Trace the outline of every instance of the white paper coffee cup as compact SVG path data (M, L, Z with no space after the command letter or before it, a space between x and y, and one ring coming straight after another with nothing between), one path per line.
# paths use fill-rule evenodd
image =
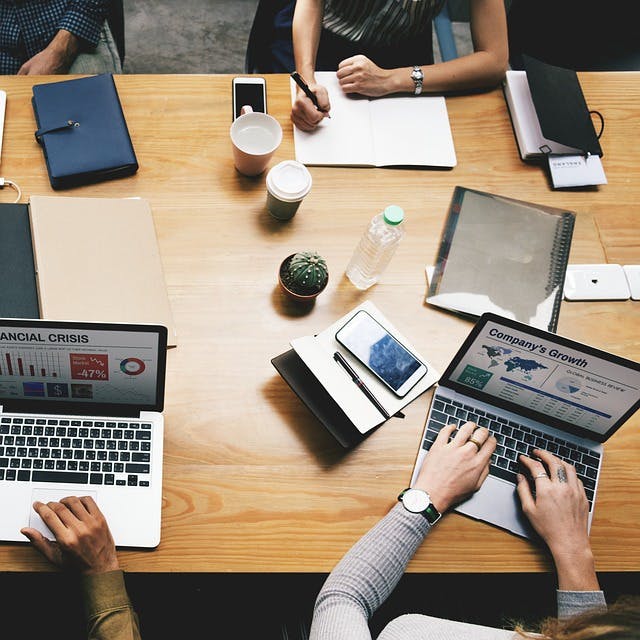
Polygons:
M294 216L301 202L311 189L312 183L312 177L305 165L294 160L285 160L274 166L268 173L266 178L267 196L267 207L271 215L278 220L288 220Z

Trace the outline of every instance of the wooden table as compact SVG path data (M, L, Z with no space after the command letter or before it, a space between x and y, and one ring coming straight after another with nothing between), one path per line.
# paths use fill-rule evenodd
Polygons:
M314 187L292 222L277 222L266 213L264 177L249 180L234 171L228 135L231 115L231 76L119 76L116 81L141 168L136 176L64 192L68 196L146 197L151 203L171 301L179 334L179 346L168 353L162 544L154 552L126 551L120 553L125 570L151 572L329 572L346 550L392 506L399 491L408 484L431 393L426 393L407 408L406 419L388 422L354 450L344 451L310 414L269 363L271 358L287 349L290 339L320 331L365 298L373 301L441 372L471 328L470 322L426 305L424 266L434 259L444 218L455 184L577 211L570 262L640 264L640 73L596 73L579 75L588 104L603 114L606 124L602 140L608 184L594 190L552 191L543 170L520 161L502 91L447 99L459 166L450 171L311 167ZM638 413L609 440L591 534L599 571L640 571L640 442ZM443 519L408 568L414 572L522 572L550 570L546 556L532 543L454 513ZM40 149L35 141L30 78L2 77L0 85L8 94L1 174L20 183L25 194L51 194ZM638 361L640 302L563 303L558 332ZM365 293L358 292L342 275L366 222L390 202L405 208L407 235L380 283ZM278 263L293 251L317 249L328 261L331 282L309 312L285 300L277 287ZM294 157L287 77L267 76L269 110L283 125L284 139L272 163ZM50 570L50 566L28 545L0 545L0 570ZM0 198L8 202L12 192L3 191Z

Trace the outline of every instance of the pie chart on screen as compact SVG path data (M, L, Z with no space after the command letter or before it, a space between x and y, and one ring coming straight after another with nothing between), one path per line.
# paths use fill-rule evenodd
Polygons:
M577 393L581 388L581 381L575 378L570 377L566 377L561 379L556 382L556 388L560 391L564 393L571 394Z
M124 374L133 376L141 374L145 369L145 365L143 361L137 358L126 358L120 362L120 369Z

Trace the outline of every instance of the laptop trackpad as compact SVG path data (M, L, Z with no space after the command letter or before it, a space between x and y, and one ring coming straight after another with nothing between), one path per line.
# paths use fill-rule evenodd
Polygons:
M484 483L480 490L469 499L456 507L456 511L463 513L477 519L485 521L524 537L531 538L534 534L526 518L522 512L515 485L511 484L490 476Z
M37 501L45 503L53 501L59 501L63 498L72 495L76 495L72 490L56 489L34 489L32 493L32 504ZM31 506L28 526L37 530L49 540L54 540L55 537L36 511ZM90 496L97 501L97 492L83 490L79 495L86 496Z

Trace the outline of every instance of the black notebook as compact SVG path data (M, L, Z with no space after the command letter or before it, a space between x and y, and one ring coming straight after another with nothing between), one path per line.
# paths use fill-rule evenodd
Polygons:
M32 103L37 123L36 139L42 145L51 185L54 189L67 188L131 175L137 171L138 164L113 78L111 74L93 76L34 86Z
M458 186L454 192L442 234L433 274L426 299L427 303L475 317L491 312L552 332L556 331L575 218L573 212L468 189Z
M29 217L28 204L6 204L2 203L0 207L0 317L7 318L39 318L39 310L37 288Z
M343 447L349 448L361 442L370 432L363 434L358 430L345 413L317 379L301 358L297 354L293 348L271 359L271 362L281 376L312 413Z

